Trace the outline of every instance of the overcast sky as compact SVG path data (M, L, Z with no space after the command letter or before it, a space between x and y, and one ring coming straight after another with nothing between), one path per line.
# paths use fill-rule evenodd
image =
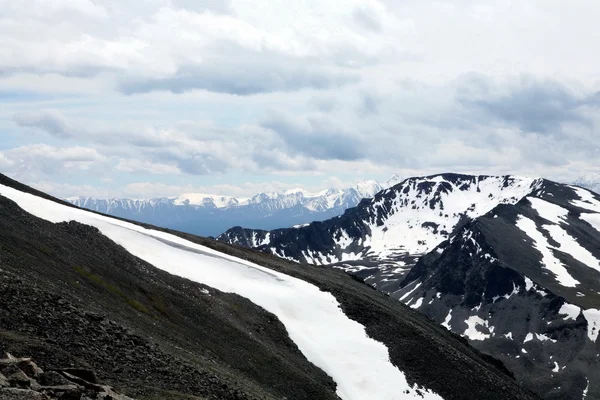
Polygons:
M0 171L56 195L151 197L203 192L240 196L301 186L310 190L347 185L362 179L383 180L395 172L405 177L448 171L540 176L565 181L600 173L600 2L589 0L487 1L361 0L0 0Z

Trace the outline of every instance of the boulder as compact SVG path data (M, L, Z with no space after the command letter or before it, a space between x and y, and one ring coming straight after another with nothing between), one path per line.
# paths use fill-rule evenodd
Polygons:
M76 368L64 368L66 369L61 369L61 371L77 377L91 383L98 384L99 382L98 378L93 370Z
M42 393L27 389L9 388L0 389L0 400L47 400L50 398Z
M29 388L31 385L31 381L29 377L22 371L19 370L18 372L15 372L8 376L7 379L10 384L10 386L14 387L23 388Z
M73 383L59 373L55 371L47 371L40 375L38 380L40 384L47 386L59 386L72 384Z
M32 378L37 379L44 371L36 365L33 361L25 359L23 359L23 360L17 363L17 366L28 376Z
M2 374L0 374L0 388L9 387L10 385L6 377Z

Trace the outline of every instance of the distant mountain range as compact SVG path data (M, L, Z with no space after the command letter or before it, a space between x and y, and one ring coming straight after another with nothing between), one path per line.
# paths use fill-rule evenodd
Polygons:
M339 216L302 227L272 230L256 230L236 227L219 236L218 240L251 248L304 264L324 265L343 270L418 311L450 330L466 338L474 347L501 360L515 375L519 381L545 399L600 400L600 228L600 195L579 187L556 183L545 179L510 176L478 176L454 174L441 174L432 176L410 178L367 199Z
M520 386L502 363L476 350L461 338L404 305L334 269L299 265L268 255L202 237L126 221L80 209L0 175L0 399L173 399L257 400L261 399L378 400L410 399L431 400L537 400L537 396Z
M600 194L600 173L593 173L587 174L582 176L573 182L573 184L582 187L586 188Z
M260 193L250 198L240 198L207 194L185 194L178 197L159 198L144 200L118 198L102 199L86 197L67 198L67 201L76 206L118 217L133 220L204 236L215 236L236 225L259 229L271 229L289 227L327 219L342 213L347 209L355 206L364 198L370 198L378 192L399 182L400 178L394 174L387 182L364 181L345 189L327 189L317 193L311 193L301 189L288 190L282 193Z

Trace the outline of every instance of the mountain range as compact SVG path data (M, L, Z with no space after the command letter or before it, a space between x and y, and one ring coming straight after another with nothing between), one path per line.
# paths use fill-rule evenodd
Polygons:
M385 188L394 185L399 181L399 177L395 175L382 184L375 181L363 181L350 188L342 189L328 189L315 193L308 192L302 189L289 190L282 193L272 192L258 194L250 198L243 198L195 193L172 197L141 200L119 198L101 199L86 197L76 197L65 200L79 207L123 218L142 222L204 236L215 236L236 225L260 229L270 229L286 227L327 219L342 213L348 208L356 206L361 199L370 197Z
M586 188L596 193L600 193L600 173L589 173L581 176L572 183L575 185L581 187Z
M139 223L132 222L81 209L0 175L0 354L0 399L53 398L86 399L88 393L102 392L103 398L172 399L375 399L504 399L532 400L538 397L520 386L500 361L479 352L462 339L419 313L337 269L290 262L277 257L206 238Z
M600 328L600 195L588 190L543 179L511 176L480 176L453 174L442 174L407 179L362 201L339 216L300 227L267 231L235 227L216 238L227 243L248 247L305 265L326 266L342 270L423 314L440 325L468 340L471 345L503 362L521 384L546 399L600 399L600 343L597 339Z

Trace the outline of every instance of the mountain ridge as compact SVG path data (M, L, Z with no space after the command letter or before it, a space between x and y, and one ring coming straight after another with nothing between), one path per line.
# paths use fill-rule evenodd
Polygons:
M119 217L184 231L205 236L215 236L225 231L232 226L241 224L250 226L269 228L286 227L329 218L341 214L344 210L357 204L363 198L372 196L388 185L393 185L398 177L394 176L383 184L373 181L362 181L352 187L344 189L327 189L314 193L308 192L302 189L291 189L281 193L273 192L260 193L249 198L238 198L230 196L211 195L194 193L171 197L144 199L72 197L65 200L79 207Z
M296 229L269 231L234 228L217 238L226 242L246 246L298 262L322 265L345 271L425 315L448 329L467 338L475 347L502 360L522 383L547 399L581 399L584 392L588 399L600 399L600 388L596 384L599 347L597 338L600 325L600 196L583 189L538 178L526 178L440 174L424 177L411 178L346 211L342 216Z
M171 259L183 251L191 257L199 257L185 249L198 245L213 254L205 261L228 260L226 268L253 261L273 272L259 275L263 279L271 274L285 273L334 296L345 314L364 326L368 337L373 337L389 348L389 359L406 374L409 385L403 395L423 395L432 399L431 388L447 399L513 398L526 400L536 397L517 386L500 364L482 355L462 340L402 305L334 270L315 267L298 269L297 265L253 251L237 248L209 239L141 224L131 224L77 208L0 176L0 266L0 297L5 305L0 312L0 348L18 356L34 357L45 370L57 362L83 363L97 371L100 377L126 394L141 398L185 398L189 395L230 399L286 397L290 399L336 398L330 379L304 358L282 325L285 321L235 293L227 293L207 285L169 274L144 260L148 255L133 250L126 239L117 239L116 232L141 238L157 237L150 255L167 246L176 251L161 262L181 268L180 263ZM43 219L24 210L21 206L48 219ZM67 223L61 213L75 218Z

